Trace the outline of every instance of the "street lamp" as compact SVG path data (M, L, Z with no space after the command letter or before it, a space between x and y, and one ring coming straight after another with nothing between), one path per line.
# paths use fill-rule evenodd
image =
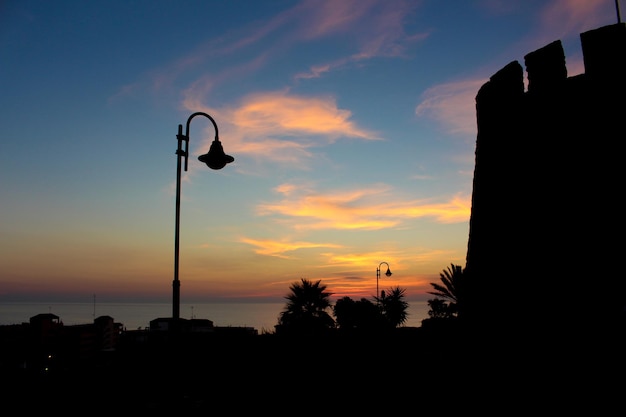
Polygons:
M197 157L200 161L205 163L211 169L218 170L224 167L225 165L234 161L233 157L225 154L221 142L219 141L217 124L211 116L203 112L197 112L190 115L186 123L186 127L185 134L182 133L182 125L178 124L178 134L177 132L178 147L176 152L177 158L176 199L175 230L174 278L173 283L173 308L172 317L175 323L173 323L177 328L177 322L180 317L180 292L179 269L179 251L180 217L181 160L184 156L184 170L187 171L188 167L189 129L191 120L197 116L204 116L212 122L215 132L215 138L210 147L208 153ZM184 150L182 148L182 142L186 142Z
M376 279L377 277L376 285L377 283L376 290L376 294L377 304L380 296L378 283L380 276L380 266L384 264L387 265L387 270L385 274L388 278L389 277L393 274L390 270L389 264L386 262L381 262L378 267L376 271Z

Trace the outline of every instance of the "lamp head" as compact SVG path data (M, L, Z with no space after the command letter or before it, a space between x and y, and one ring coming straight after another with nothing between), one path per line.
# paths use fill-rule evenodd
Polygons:
M225 165L234 161L234 157L225 154L221 143L218 138L215 138L211 145L209 150L207 154L204 154L198 157L199 160L204 163L210 168L216 170L222 169Z
M392 272L391 272L389 267L388 266L386 273L384 274L388 277L390 277L392 274Z

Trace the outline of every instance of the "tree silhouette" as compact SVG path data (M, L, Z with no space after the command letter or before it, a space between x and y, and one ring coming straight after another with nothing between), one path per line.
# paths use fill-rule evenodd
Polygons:
M400 326L406 322L408 315L407 311L409 304L404 299L406 290L398 286L390 289L387 294L384 290L381 292L381 296L378 300L387 325L393 328Z
M449 307L449 304L440 298L428 299L427 303L429 307L429 311L428 312L429 318L436 319L447 319L454 318L454 314Z
M440 273L440 278L443 284L431 283L431 286L437 291L429 291L428 293L446 300L448 305L449 313L455 317L462 316L463 314L466 296L464 276L464 269L459 265L450 264L450 265Z
M380 309L372 302L364 298L356 302L347 296L337 300L333 308L333 313L335 317L337 325L341 331L364 330L370 330L380 328L384 319Z
M276 327L276 333L296 333L301 334L322 332L336 327L333 319L326 310L331 307L330 299L331 293L326 291L326 286L321 284L321 279L316 282L301 278L301 282L297 282L290 285L290 289L291 293L285 297L288 301L284 309L279 316L278 324Z

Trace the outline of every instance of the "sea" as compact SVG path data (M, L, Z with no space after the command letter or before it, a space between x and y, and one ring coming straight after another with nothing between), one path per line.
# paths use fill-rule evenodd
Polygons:
M51 313L57 316L64 325L92 324L94 319L101 316L110 316L126 330L134 330L149 329L151 319L172 317L172 305L168 303L150 303L146 302L132 303L83 303L3 302L0 306L0 325L10 325L28 323L33 316L46 313ZM210 319L215 326L226 327L254 327L260 334L264 332L273 332L280 313L285 307L286 303L262 302L248 302L242 303L229 302L203 303L190 305L180 304L180 318ZM422 320L428 317L428 306L426 301L409 301L408 317L403 326L412 327L420 327Z

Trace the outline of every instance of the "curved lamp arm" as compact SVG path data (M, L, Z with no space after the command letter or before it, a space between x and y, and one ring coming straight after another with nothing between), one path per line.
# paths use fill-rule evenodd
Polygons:
M215 132L215 138L210 147L209 151L205 154L198 157L199 160L204 163L212 169L218 170L224 167L225 165L234 161L233 157L225 154L221 143L219 140L219 134L218 127L214 119L209 114L202 112L195 112L189 116L189 117L186 123L185 135L182 134L182 125L179 125L177 137L179 139L179 143L185 140L185 149L183 152L180 148L177 152L180 156L184 157L184 170L188 171L188 161L189 133L191 120L195 117L201 115L209 119L213 125Z
M376 297L377 305L379 302L379 298L380 296L379 291L379 287L378 283L380 276L380 268L383 264L387 265L387 270L385 274L388 277L392 275L392 273L390 270L389 264L386 262L381 262L378 266L377 270L376 271Z
M381 262L378 267L378 271L380 274L380 266L384 264L387 265L387 270L385 274L388 278L389 277L393 274L392 273L390 270L389 264L386 262Z

